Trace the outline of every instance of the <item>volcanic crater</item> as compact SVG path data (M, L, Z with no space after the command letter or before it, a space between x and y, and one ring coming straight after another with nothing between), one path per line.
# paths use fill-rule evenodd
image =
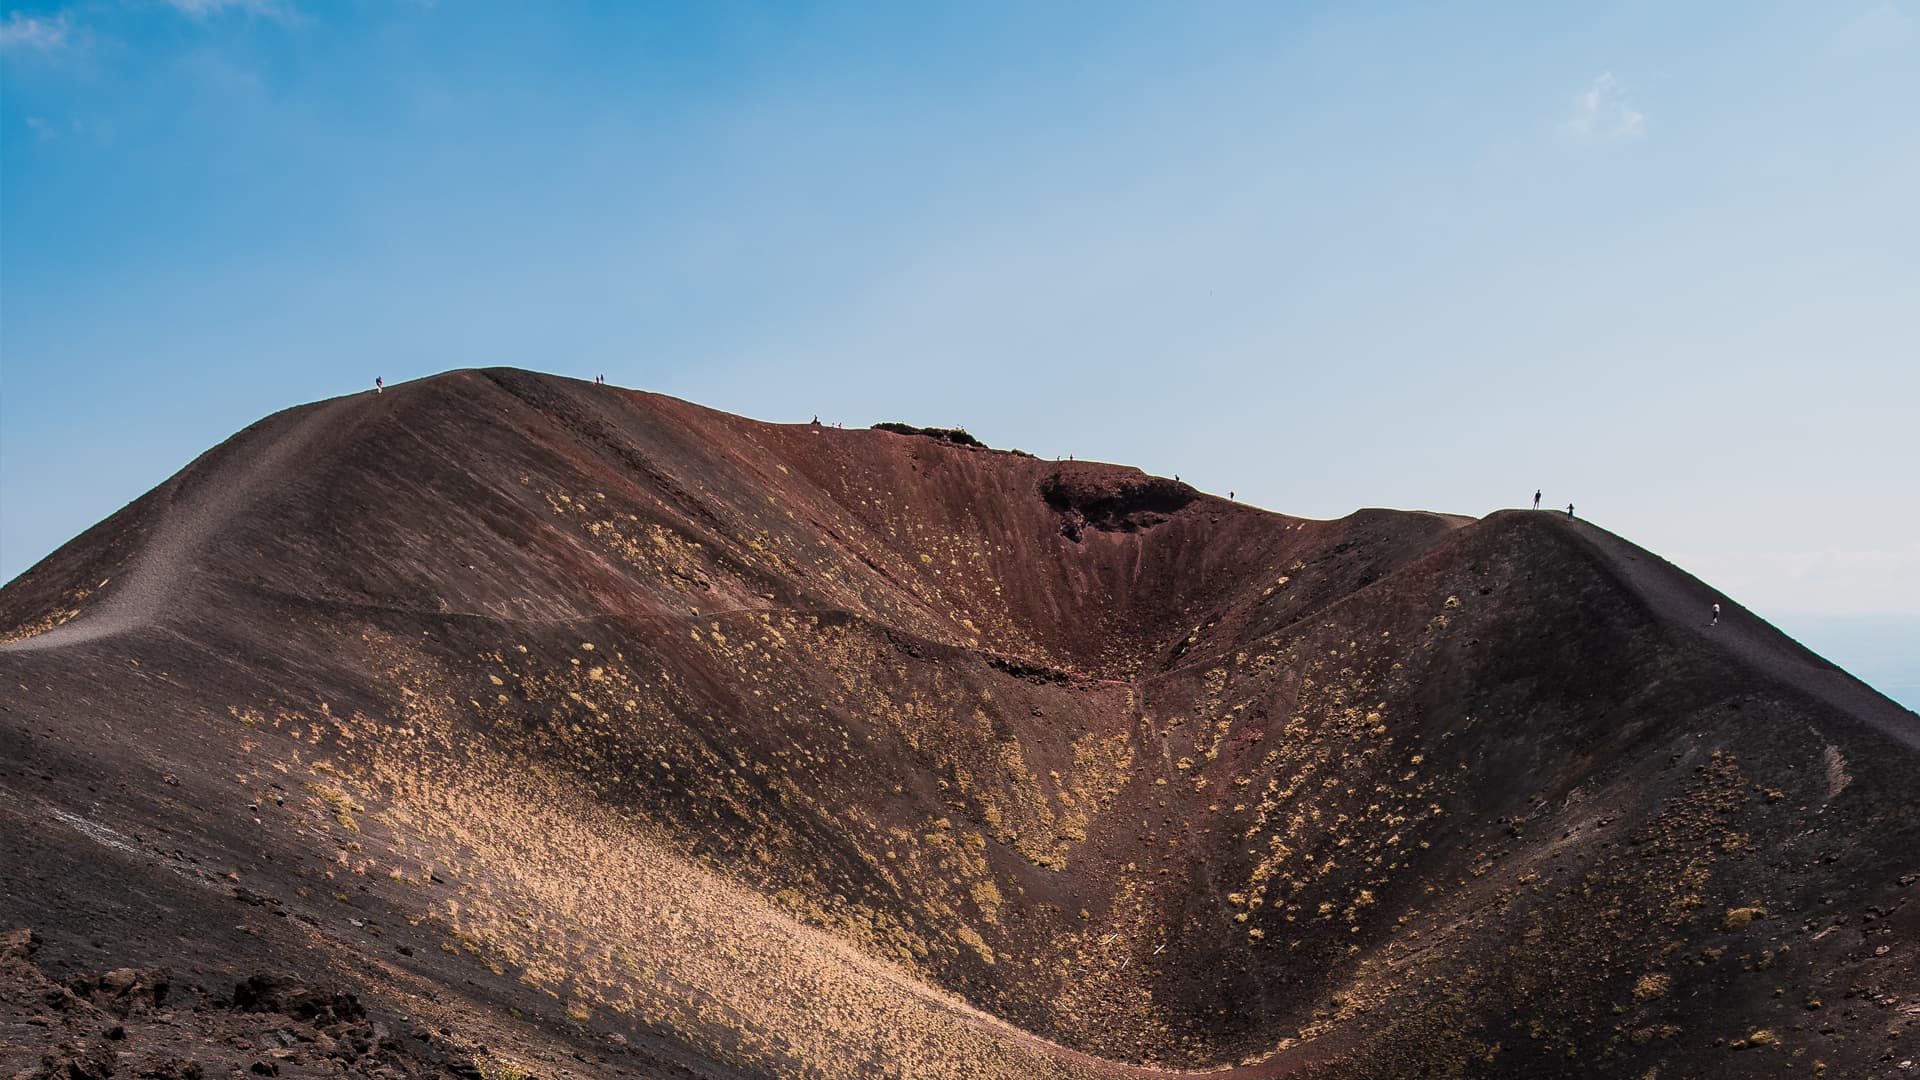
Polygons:
M0 590L0 945L0 1063L7 1075L174 1075L227 1067L279 1074L710 1077L1227 1077L1895 1075L1918 1055L1920 721L1655 555L1566 514L1363 511L1329 522L1269 513L1117 465L1042 460L924 431L765 424L650 394L513 370L465 371L283 411L244 430Z

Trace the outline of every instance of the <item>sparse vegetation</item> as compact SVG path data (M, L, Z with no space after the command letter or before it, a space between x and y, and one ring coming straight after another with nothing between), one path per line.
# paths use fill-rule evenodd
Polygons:
M905 435L914 435L927 437L961 446L988 449L985 444L962 428L945 428L919 427L897 422L885 422L873 424L873 429Z

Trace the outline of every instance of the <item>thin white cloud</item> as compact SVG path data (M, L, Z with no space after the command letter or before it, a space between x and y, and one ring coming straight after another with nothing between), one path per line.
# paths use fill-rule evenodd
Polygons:
M1864 38L1879 38L1902 35L1912 27L1914 20L1889 0L1884 0L1853 20L1845 29L1844 33Z
M163 0L167 6L196 19L204 19L232 11L244 13L250 16L260 16L278 19L291 19L296 14L290 4L281 0Z
M67 43L69 27L68 18L65 13L52 18L34 16L15 11L5 21L0 23L0 49L30 49L45 52L57 50Z
M1563 135L1577 139L1629 140L1644 136L1646 129L1646 115L1627 104L1618 80L1609 72L1603 72L1583 91L1573 96L1573 112L1560 128Z
M1620 106L1614 133L1617 137L1632 138L1642 136L1645 131L1645 115L1626 106Z
M1901 48L1912 35L1915 19L1889 0L1884 0L1841 25L1834 36L1834 45L1844 52L1877 52Z

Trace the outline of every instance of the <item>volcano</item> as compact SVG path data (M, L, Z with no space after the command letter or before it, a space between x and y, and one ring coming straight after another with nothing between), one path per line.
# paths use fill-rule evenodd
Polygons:
M1265 512L1128 468L990 449L956 430L767 424L644 393L513 370L464 371L279 412L234 436L0 590L0 1073L56 1076L377 1075L863 1078L1569 1076L1902 1075L1920 1055L1920 720L1655 555L1564 513L1507 511L1480 518L1374 509L1325 522Z

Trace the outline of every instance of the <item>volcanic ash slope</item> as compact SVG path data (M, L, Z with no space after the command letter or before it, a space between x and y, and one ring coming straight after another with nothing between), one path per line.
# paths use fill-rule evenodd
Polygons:
M0 1064L25 1071L102 1054L131 1074L193 1056L178 1033L191 1026L210 1066L254 1054L289 1076L364 1070L717 1077L1128 1077L1211 1067L1233 1077L1457 1075L1889 1075L1920 1053L1920 965L1914 964L1920 721L1737 608L1707 627L1711 591L1659 559L1593 526L1545 512L1466 518L1373 510L1323 522L1258 512L1122 466L1044 461L916 434L761 424L671 399L515 371L467 371L282 412L240 433L0 591L0 929L16 928L0 970Z

